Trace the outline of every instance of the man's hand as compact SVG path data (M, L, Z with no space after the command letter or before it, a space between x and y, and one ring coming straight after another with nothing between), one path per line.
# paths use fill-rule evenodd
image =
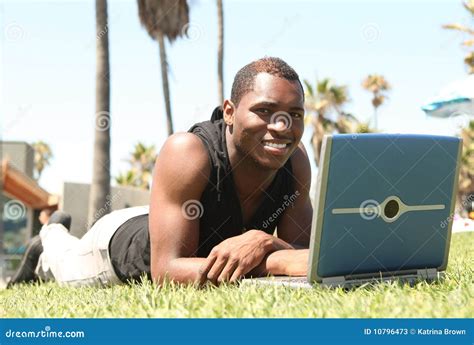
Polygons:
M202 278L202 282L207 279L216 284L226 281L234 282L246 274L259 265L267 254L277 249L274 244L275 237L259 230L249 230L243 234L225 240L218 245L214 247L199 272Z

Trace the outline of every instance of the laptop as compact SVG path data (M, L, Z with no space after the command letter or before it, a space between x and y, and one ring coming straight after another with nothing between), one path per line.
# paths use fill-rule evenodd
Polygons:
M269 277L242 280L243 284L277 284L295 287L311 287L316 284L332 287L350 287L378 281L400 280L412 283L422 280L434 281L442 278L447 266L458 179L462 140L456 137L406 134L340 134L324 136L315 193L308 270L307 277Z

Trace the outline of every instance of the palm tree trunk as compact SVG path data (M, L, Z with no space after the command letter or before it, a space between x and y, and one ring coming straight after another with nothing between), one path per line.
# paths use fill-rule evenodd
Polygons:
M323 116L319 113L315 118L314 116L312 121L313 125L313 129L314 128L312 137L311 142L313 149L314 159L316 166L319 166L323 138L325 133L323 123Z
M157 35L156 40L159 42L160 58L162 81L163 94L165 103L167 122L168 136L172 135L174 131L173 129L173 125L171 109L170 96L169 86L168 79L168 66L167 62L166 51L163 32L162 34L161 30Z
M218 92L220 105L222 105L224 100L223 77L223 56L224 40L223 5L222 0L217 0L218 18Z
M96 30L97 34L96 41L96 118L94 148L93 173L89 199L88 218L89 227L101 217L110 212L110 141L110 78L109 61L108 38L107 7L107 0L96 0Z
M374 116L373 114L374 120L374 130L377 130L378 128L377 111L377 107L374 107Z

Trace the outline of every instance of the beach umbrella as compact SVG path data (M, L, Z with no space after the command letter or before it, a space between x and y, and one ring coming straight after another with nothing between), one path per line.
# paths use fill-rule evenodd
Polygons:
M469 117L474 116L474 73L465 78L454 82L448 85L430 102L426 105L422 106L421 108L427 115L440 118L456 117L457 116Z

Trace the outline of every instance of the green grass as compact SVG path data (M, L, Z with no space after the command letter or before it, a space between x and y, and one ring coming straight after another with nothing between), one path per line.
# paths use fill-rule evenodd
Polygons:
M10 290L0 290L0 317L178 317L375 317L454 317L465 318L474 316L474 261L473 257L474 233L453 234L448 268L445 280L440 283L428 284L423 282L412 287L395 283L374 284L346 292L341 289L330 289L319 287L310 290L271 286L266 287L248 286L225 286L197 289L172 284L159 288L148 282L142 284L118 286L106 289L96 288L78 288L60 287L53 283L38 285L22 285Z

